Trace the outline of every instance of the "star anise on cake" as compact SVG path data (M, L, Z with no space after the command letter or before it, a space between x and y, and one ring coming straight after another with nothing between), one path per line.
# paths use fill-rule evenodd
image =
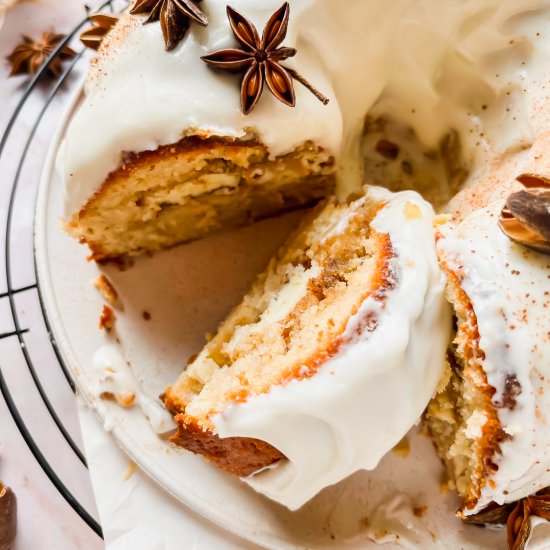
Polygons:
M88 17L92 23L94 25L80 34L80 41L87 47L91 49L98 50L101 43L104 38L116 23L120 17L114 15L102 13L98 13Z
M265 85L277 99L289 106L294 107L296 102L293 78L307 88L325 105L330 101L294 70L280 64L281 62L296 55L296 48L280 47L287 34L290 11L289 3L285 2L270 18L264 30L261 39L254 24L231 7L227 6L227 15L234 35L243 49L224 49L202 57L203 61L214 68L244 73L241 85L241 110L245 115L250 113L258 103Z
M511 194L507 200L499 221L500 227L509 238L518 243L543 253L550 254L550 179L532 174L524 174L517 179L524 185L525 189Z
M497 525L506 525L507 540L509 550L525 550L527 542L531 533L531 516L537 516L547 521L550 521L550 488L546 488L533 495L522 499L515 503L500 505L493 504L479 513L474 515L465 517L464 521L469 524L482 525L492 524Z
M25 35L22 36L22 41L6 58L11 65L10 77L21 74L27 74L32 75L36 74L39 69L54 50L57 45L65 36L64 34L59 34L52 31L45 31L37 40ZM62 70L62 61L68 59L72 58L77 54L69 47L65 44L48 66L47 70L50 75L55 77L60 75Z
M132 14L149 14L149 17L145 20L143 24L155 22L160 20L161 27L167 51L173 50L183 38L189 28L191 20L202 26L208 26L208 20L206 16L197 5L202 0L137 0L130 12Z

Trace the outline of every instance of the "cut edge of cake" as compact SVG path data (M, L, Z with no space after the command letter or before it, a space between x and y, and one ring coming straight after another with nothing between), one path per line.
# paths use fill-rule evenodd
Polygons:
M454 310L456 326L453 339L448 350L446 383L429 405L424 417L429 432L438 454L445 464L451 481L462 500L462 515L474 508L479 500L484 486L492 482L490 478L498 468L494 461L495 455L499 452L501 443L506 437L493 402L496 389L489 384L482 362L485 356L480 346L480 338L476 316L472 303L461 285L460 275L441 260L440 264L447 276L447 298Z
M346 340L344 334L348 322L368 297L377 293L382 300L384 294L392 285L393 276L390 263L394 255L389 235L376 232L369 224L385 202L369 200L368 196L352 197L342 204L333 198L320 205L309 214L244 298L220 326L216 335L163 396L166 406L174 415L178 430L173 442L203 456L225 470L240 476L247 476L284 458L283 454L266 442L245 438L220 438L216 433L213 417L228 406L268 392L274 387L315 376L319 368L337 353ZM318 338L304 342L305 336L315 334ZM275 318L265 322L269 314Z
M123 153L119 168L110 173L98 191L65 223L66 231L90 247L92 260L102 261L159 250L199 238L223 228L237 227L287 211L312 205L333 192L335 184L335 161L333 156L309 141L285 154L273 156L252 131L242 138L216 136L190 130L179 142L149 151Z

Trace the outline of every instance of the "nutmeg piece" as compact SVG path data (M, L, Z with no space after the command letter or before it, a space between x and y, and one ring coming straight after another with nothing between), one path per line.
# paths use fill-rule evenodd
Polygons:
M12 547L16 537L17 521L17 503L15 495L9 488L0 483L0 550L10 550Z

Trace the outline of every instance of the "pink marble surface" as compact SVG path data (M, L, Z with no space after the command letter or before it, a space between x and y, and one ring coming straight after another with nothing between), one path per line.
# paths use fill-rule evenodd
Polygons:
M93 550L103 548L103 543L67 504L40 467L20 433L2 397L0 395L0 479L13 488L19 503L19 531L15 550L39 549L56 549L60 550L82 548ZM54 0L19 3L7 13L0 32L0 134L2 134L11 112L20 98L26 82L25 77L8 78L9 67L4 58L20 40L21 32L35 37L44 30L54 28L60 32L69 30L75 20L82 16L83 6L81 2L70 1L62 3ZM46 414L34 391L24 391L32 386L26 366L22 364L17 339L0 339L0 359L4 375L16 394L17 406L29 424ZM67 461L71 460L69 454L59 454L60 443L53 431L44 430L41 434L35 435L36 440L53 466L67 472L66 482L80 501L97 516L92 488ZM74 400L68 388L64 386L57 389L53 388L55 408L75 440L80 443L79 427ZM0 304L0 326L9 325L5 304ZM30 315L35 314L29 304L25 305L26 296L22 294L20 305ZM28 224L32 219L32 205L30 211L23 223ZM4 209L6 205L5 197L2 193L0 209ZM46 354L45 350L37 350L37 354ZM34 345L29 334L28 345ZM5 281L1 280L1 288L5 289Z

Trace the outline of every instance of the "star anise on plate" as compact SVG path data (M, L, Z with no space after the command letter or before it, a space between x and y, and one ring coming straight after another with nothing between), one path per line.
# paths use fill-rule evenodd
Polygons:
M524 174L517 179L524 185L525 189L514 193L509 196L500 217L499 224L504 233L512 240L540 252L550 254L550 179L530 174Z
M208 26L208 20L206 16L197 5L201 0L137 0L130 12L132 14L149 14L149 17L145 20L143 24L160 21L162 31L167 51L173 50L184 37L190 25L191 20L202 26Z
M41 37L37 40L25 35L22 36L22 41L6 58L11 65L11 70L9 76L24 74L35 75L40 68L58 44L65 36L51 31L47 31L42 33ZM72 58L77 54L65 44L50 63L47 70L50 75L55 77L60 75L62 70L62 61L68 59Z
M87 47L91 49L98 50L103 39L117 22L119 17L114 15L103 13L99 13L89 16L90 21L92 22L93 26L87 29L80 34L80 41Z
M294 70L280 64L281 62L296 55L296 48L280 47L287 34L290 11L289 3L285 2L270 18L264 30L261 39L254 24L231 7L227 6L227 14L233 34L243 49L224 49L202 57L203 61L214 68L244 73L241 85L241 110L245 115L250 113L258 103L265 85L277 99L289 106L294 107L296 102L293 78L307 88L325 105L330 101Z
M465 517L464 521L469 524L482 525L492 524L497 525L506 525L506 529L508 545L509 550L525 550L527 542L531 534L531 516L537 516L547 521L550 521L550 489L548 488L540 491L534 495L522 499L515 503L500 505L492 504L484 510L477 514Z

